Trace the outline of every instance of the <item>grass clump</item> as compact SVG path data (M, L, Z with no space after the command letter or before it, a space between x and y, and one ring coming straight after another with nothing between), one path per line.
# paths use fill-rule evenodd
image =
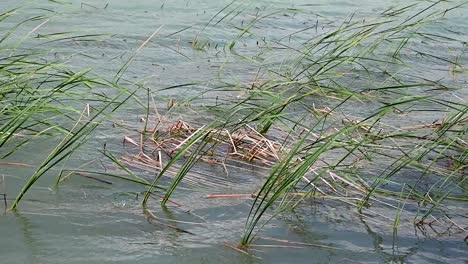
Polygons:
M417 40L426 38L421 32L425 25L445 15L445 11L432 10L436 3L401 21L392 16L386 16L365 22L361 20L345 23L338 28L308 42L297 52L298 58L286 73L285 85L260 86L247 100L268 98L272 94L281 97L254 110L254 118L247 121L257 123L263 133L276 126L298 138L290 142L290 150L284 153L282 159L273 169L254 202L247 221L241 245L248 245L270 216L263 220L267 211L273 209L273 215L287 211L297 206L308 197L334 195L341 196L344 202L349 203L348 197L355 197L357 212L362 213L373 202L397 210L398 200L411 198L423 205L414 213L414 223L424 222L428 217L443 218L447 217L442 204L451 200L467 201L466 191L467 129L467 108L464 103L445 99L443 91L458 91L439 82L420 78L408 78L407 72L414 71L400 52L418 49ZM425 124L419 116L421 112L429 112L438 120ZM388 204L378 202L381 196L392 196L396 199ZM369 79L369 84L354 81L352 77L359 78L357 72ZM314 103L324 105L328 111L320 112L314 107ZM457 66L457 61L444 61ZM353 111L358 106L362 112ZM462 215L458 215L457 219L463 221ZM382 78L380 70L387 76ZM317 96L319 100L309 99ZM447 167L447 163L455 165ZM464 229L455 228L459 232Z
M76 71L61 61L55 59L51 52L40 52L29 49L27 45L30 35L35 34L47 23L48 19L42 16L27 19L18 23L0 37L0 146L1 160L17 152L23 147L34 142L35 138L54 137L63 137L62 141L55 147L29 179L10 208L15 209L22 198L41 176L67 159L81 146L98 125L107 120L110 114L133 95L128 90L91 74L91 69ZM7 21L20 9L12 9L0 15L0 23ZM67 32L55 34L59 36L54 42L58 42L69 39ZM114 96L106 96L106 91L111 89Z
M280 40L268 43L289 51L290 55L280 66L260 66L259 71L269 76L264 81L245 86L225 82L218 87L211 88L209 92L217 94L215 103L210 106L205 93L199 97L214 118L177 145L178 150L161 170L144 200L144 204L161 177L180 160L183 164L177 171L171 185L163 200L163 205L195 163L213 149L211 143L219 139L220 131L228 130L230 134L238 133L244 127L249 126L266 138L281 138L281 151L267 178L255 196L246 223L240 246L247 246L253 241L257 233L273 216L296 209L303 201L316 198L337 200L353 206L358 214L370 214L374 205L392 210L397 214L393 222L396 229L401 223L401 214L413 216L412 223L416 226L425 224L428 218L449 222L464 221L463 214L447 210L446 204L456 201L463 203L468 201L466 192L467 126L467 107L459 95L448 98L447 94L464 93L463 88L448 80L434 80L418 75L428 69L420 68L430 63L445 63L448 69L463 68L459 58L453 60L444 55L428 51L431 45L450 43L463 47L463 42L440 35L425 33L425 29L462 6L457 4L439 9L443 2L411 4L405 7L391 8L371 19L351 19L302 43L285 43ZM464 232L464 226L457 223L450 226L458 232ZM375 214L391 222L391 217ZM243 37L241 33L230 48ZM260 61L248 58L258 65L262 65ZM406 209L410 204L418 209ZM254 26L248 23L247 31ZM232 93L240 94L233 98Z
M215 181L222 182L222 178L192 177L192 168L201 161L220 166L228 173L228 161L236 159L266 165L267 177L254 195L239 245L245 247L252 243L261 229L275 216L295 210L305 201L328 200L352 206L357 214L383 218L396 229L403 224L403 216L410 216L412 225L421 228L435 221L440 224L452 222L450 228L462 233L467 228L457 221L466 219L462 212L455 212L448 205L467 202L466 171L468 145L466 139L468 119L464 88L457 85L456 75L463 74L463 53L454 59L441 52L431 50L433 44L454 43L464 49L467 43L441 35L425 33L425 28L441 20L461 5L437 8L446 1L430 3L422 2L388 9L371 19L350 18L341 24L318 31L318 26L305 28L276 40L262 39L266 50L275 52L274 47L283 51L281 63L262 63L261 56L247 57L239 47L245 38L254 39L256 26L280 13L256 14L240 31L225 51L246 60L259 67L254 81L248 84L230 82L222 78L213 86L214 80L200 96L186 99L185 103L203 107L202 123L180 120L163 125L158 112L156 126L150 126L150 92L148 88L144 129L126 137L124 141L134 146L137 154L119 159L108 152L103 153L119 168L128 173L130 177L108 174L103 175L139 183L147 188L142 203L146 212L151 195L163 191L161 203L164 207L183 180L216 188ZM0 52L5 58L0 69L1 88L1 120L0 148L9 150L3 157L10 155L37 135L60 134L64 138L32 175L14 203L13 209L32 185L49 170L72 155L90 134L133 94L117 84L141 49L159 32L159 27L136 51L116 74L113 83L91 76L88 70L75 72L58 62L41 60L45 55L10 48L3 39L0 43ZM208 25L214 27L230 16L237 17L237 8L232 1L209 21L192 43L194 48L209 52L210 45L201 41L201 35ZM82 96L87 91L107 89L117 89L118 96L94 98L99 106L89 107ZM435 63L444 64L451 80L428 78L421 73L432 70L427 66ZM147 181L131 171L128 166L147 169L156 175ZM294 35L317 33L304 41L292 42ZM394 219L374 211L373 206L395 213ZM160 91L185 88L190 85L180 84ZM171 98L167 115L177 108ZM162 177L170 175L168 186L163 186ZM20 135L27 135L26 139L20 140Z

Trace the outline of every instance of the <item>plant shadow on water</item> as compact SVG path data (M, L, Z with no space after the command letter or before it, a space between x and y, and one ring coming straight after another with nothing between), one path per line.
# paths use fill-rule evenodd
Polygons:
M345 7L333 14L327 4L297 1L294 5L264 1L203 2L195 9L190 1L161 2L157 9L147 0L130 7L122 1L88 4L36 3L0 14L0 26L6 33L0 41L1 66L0 117L1 190L6 212L0 217L0 257L9 263L83 263L120 262L215 263L368 262L403 263L407 262L462 263L468 258L465 242L468 212L466 208L467 108L465 37L468 27L462 23L452 31L467 7L463 2L422 1L386 8L380 2L351 14ZM100 34L114 30L117 22L122 30L113 35ZM47 11L49 16L37 16L38 10ZM94 69L76 70L92 64ZM108 23L95 23L109 18Z

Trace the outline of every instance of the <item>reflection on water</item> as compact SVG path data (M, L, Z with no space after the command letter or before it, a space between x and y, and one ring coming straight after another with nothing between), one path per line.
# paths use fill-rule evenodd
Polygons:
M0 263L218 263L327 263L331 262L370 263L465 263L468 258L467 245L459 239L460 235L444 237L439 240L426 237L408 227L404 228L394 238L392 228L380 222L354 214L350 208L323 205L316 201L300 213L274 219L255 242L250 256L224 245L239 242L251 202L247 199L206 199L207 189L189 191L181 189L173 199L182 206L171 205L166 208L152 207L154 219L142 212L140 195L145 189L125 182L113 181L110 186L86 178L72 177L58 188L49 188L55 176L53 172L29 193L17 212L4 212L0 217ZM82 1L71 1L71 7L38 1L21 11L26 16L43 12L35 7L53 8L56 12L40 34L68 31L95 33L109 32L116 35L93 41L71 41L35 46L37 50L51 47L76 67L91 66L101 74L113 76L135 49L159 26L163 27L157 38L144 48L125 75L125 80L142 82L156 91L170 85L214 79L219 74L240 82L250 82L258 67L245 61L245 56L253 56L266 65L286 62L287 56L279 49L260 49L261 39L247 38L236 46L237 55L227 52L225 46L240 33L227 19L217 27L206 27L206 23L230 1L103 1L81 5ZM257 12L270 13L282 8L296 8L302 10L292 15L277 15L265 20L255 28L257 35L279 40L287 36L300 42L311 38L308 33L290 35L300 27L317 25L315 34L338 24L356 9L356 16L368 16L390 4L386 1L368 1L358 4L352 1L341 1L330 7L327 0L312 5L307 1L263 1L243 1L234 12L241 11L233 20L241 24ZM0 168L0 194L6 192L8 204L31 172L30 168ZM253 168L232 174L230 180L237 184L224 187L252 191L260 184L261 174ZM112 139L105 126L94 143L99 149L105 140L109 147L121 148L119 135ZM461 14L446 23L457 24L455 36L467 40L468 25ZM29 160L31 164L39 164L42 158L37 147L24 148L21 158ZM203 29L200 39L215 48L199 51L193 46L194 36ZM127 120L142 113L130 106L127 115L116 118ZM303 243L304 248L295 247L268 237ZM425 72L420 75L442 75L442 66L434 65L434 72ZM87 150L77 156L77 160L89 158L97 153ZM190 90L183 91L185 95L199 93L204 87L195 86ZM166 91L161 97L177 96L180 92ZM16 6L18 1L6 1L4 7ZM220 171L208 169L207 173L219 175ZM49 144L42 142L39 148L45 150ZM389 1L393 4L400 4L406 1ZM443 28L433 28L435 33ZM458 47L446 47L454 50Z

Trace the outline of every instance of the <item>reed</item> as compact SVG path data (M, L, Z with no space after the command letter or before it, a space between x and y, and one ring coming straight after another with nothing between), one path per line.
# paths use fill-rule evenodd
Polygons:
M220 145L213 139L226 129L230 135L238 133L245 127L251 127L265 138L281 138L281 149L263 185L255 195L246 223L240 246L244 247L252 243L258 233L273 216L293 210L304 201L320 197L329 197L355 206L357 213L361 214L375 204L395 210L394 229L401 225L401 212L408 213L405 207L409 201L421 205L414 215L414 224L423 223L428 217L443 218L447 212L443 204L452 201L467 201L466 189L467 129L467 106L456 97L447 98L447 94L462 91L456 82L429 79L415 76L421 69L415 69L411 65L423 65L427 59L462 69L460 58L454 60L444 54L430 53L420 43L428 42L432 45L448 42L462 45L462 41L439 35L425 33L424 29L464 4L439 8L443 1L431 3L419 3L389 9L374 18L350 20L303 43L286 44L280 41L271 43L289 50L291 57L279 72L276 67L260 66L259 71L267 72L271 77L259 83L255 82L248 86L222 81L220 85L209 89L219 95L207 114L213 117L212 122L192 133L172 150L173 154L147 193L148 197L162 176L180 161L183 165L175 170L176 175L162 203L166 202L194 164L204 156L209 148ZM236 45L249 30L266 16L257 15L228 46L235 52ZM432 120L419 118L422 112L431 112ZM241 96L232 99L232 92L240 92ZM454 212L449 213L460 219L464 217ZM204 93L200 101L208 104ZM192 98L192 103L197 104L197 98ZM382 197L393 202L382 202ZM361 112L353 111L360 106ZM253 59L253 64L262 64ZM232 8L232 2L226 8Z
M213 187L223 179L193 175L192 168L200 162L223 166L227 173L227 159L234 159L261 165L269 172L257 193L239 195L253 198L238 248L249 246L273 217L293 211L304 202L320 198L354 206L356 214L373 214L372 207L377 205L394 212L394 217L385 219L392 223L395 236L405 213L413 216L412 225L427 226L427 219L449 219L458 232L466 228L454 221L467 218L446 205L454 203L465 204L468 200L466 184L468 147L466 139L468 119L466 101L466 88L456 82L456 75L464 72L464 52L454 58L445 52L431 49L431 45L448 43L467 46L463 41L424 31L464 4L439 1L428 3L423 1L404 6L392 7L371 18L361 19L351 17L303 42L287 42L294 35L317 30L317 26L302 29L276 40L264 40L268 47L280 47L288 56L278 65L264 64L255 57L249 57L236 50L245 38L255 36L255 26L279 12L258 14L237 29L241 32L226 42L224 50L259 67L255 80L248 84L227 80L222 75L198 96L179 99L180 105L171 100L165 115L169 116L183 105L202 106L197 114L203 117L203 125L183 119L165 123L156 108L155 127L148 122L152 118L150 89L146 89L147 101L135 99L145 110L144 127L137 133L125 136L125 141L134 147L136 155L117 157L109 152L102 153L117 167L129 176L106 173L95 174L138 183L147 188L141 205L148 211L150 197L158 192L162 193L161 205L165 205L183 181ZM45 173L72 155L101 123L109 119L111 114L134 95L135 90L120 85L124 74L145 44L159 33L160 27L141 45L116 74L113 81L107 81L92 75L89 68L75 73L59 62L39 60L47 55L13 49L23 41L5 44L12 33L8 32L0 41L0 53L3 58L0 67L0 115L1 121L0 150L8 149L4 157L18 150L36 136L61 135L63 139L38 168L21 191L12 207L16 207L23 196ZM244 8L232 1L210 19L192 42L194 50L218 49L202 40L205 28L218 26L225 20L233 20ZM99 106L88 107L82 93L91 89L112 89L118 91L115 97L94 98ZM422 77L420 73L431 70L427 62L445 64L451 80ZM131 168L146 169L156 173L151 181L138 176ZM158 92L189 87L197 83L173 85ZM45 18L38 17L19 24L37 23L42 26ZM0 21L13 14L12 10L0 15ZM171 176L166 187L162 180L164 176ZM87 174L91 172L75 170L75 174ZM418 210L407 209L409 203ZM19 134L28 136L21 141ZM259 72L264 74L260 82Z
M0 39L0 133L0 147L1 159L11 155L40 137L63 137L60 142L36 169L17 196L10 209L16 209L20 201L30 188L47 172L70 157L88 139L90 134L102 123L109 119L111 114L135 94L123 87L92 74L90 68L75 72L62 61L53 59L49 52L37 52L26 45L32 34L39 31L47 22L48 18L44 16L38 16L21 21L3 34ZM91 35L72 35L68 32L56 33L54 39L49 41L59 42L67 40L71 37L77 39L86 37L90 40ZM0 23L15 15L16 8L0 14ZM112 90L115 96L95 96L90 98L87 94L97 94L97 91Z

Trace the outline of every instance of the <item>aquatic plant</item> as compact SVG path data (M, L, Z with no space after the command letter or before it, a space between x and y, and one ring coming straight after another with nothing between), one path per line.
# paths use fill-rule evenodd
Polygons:
M91 74L91 69L85 69L77 72L73 70L62 61L56 59L49 51L41 52L29 48L24 44L32 34L36 34L48 21L47 16L36 16L19 22L3 34L0 39L0 124L0 141L1 159L8 157L39 137L64 137L38 167L21 190L11 208L15 209L26 192L48 171L70 157L86 140L89 135L103 122L109 119L110 115L134 94L114 82L110 82ZM65 32L59 32L46 36L41 36L49 42L57 42L70 39L92 41L92 35L75 35ZM0 23L12 16L20 9L12 9L0 14ZM113 89L114 96L106 96L106 90ZM25 31L33 25L32 29Z
M444 42L456 42L464 49L462 41L439 35L425 33L424 28L440 20L452 10L459 8L464 4L438 8L443 1L431 3L420 3L390 8L373 18L361 19L352 17L338 26L302 43L285 43L278 40L272 43L292 52L290 57L281 65L281 71L271 66L265 66L251 58L245 58L260 66L259 71L268 72L271 77L259 84L254 82L248 87L226 82L203 93L217 92L216 104L209 106L206 97L199 96L209 110L208 115L215 115L212 122L197 129L178 145L170 160L161 170L149 189L142 204L146 205L149 197L163 175L180 161L184 164L179 168L162 202L166 202L194 164L219 142L217 130L235 133L247 125L265 137L282 138L282 150L263 185L255 195L240 245L247 246L253 241L257 233L274 216L292 210L309 198L333 199L353 205L358 213L370 212L373 202L395 211L394 228L399 227L401 212L413 214L415 226L424 225L429 216L435 219L464 219L453 211L448 218L443 204L452 201L466 201L467 117L468 107L457 95L451 100L446 97L447 92L454 93L463 89L450 82L415 76L421 69L416 69L411 65L422 65L428 60L446 64L448 68L463 68L459 60L430 52L430 47ZM404 206L409 199L419 205L417 211L407 211ZM248 31L265 16L257 15L242 32ZM228 47L234 51L237 42L244 36L241 32ZM421 119L420 112L431 112L431 119ZM234 100L230 95L234 92L242 92ZM317 28L311 27L300 30L297 34ZM455 224L457 231L463 231L463 227Z
M264 108L260 104L256 111L256 118L248 121L258 123L263 134L275 126L289 134L297 136L279 163L275 166L254 200L240 245L248 245L255 237L255 232L268 222L268 218L296 207L307 197L334 195L342 196L345 202L351 196L357 198L356 209L361 212L380 196L396 196L397 200L412 198L425 205L431 205L429 210L421 207L414 217L415 223L420 223L437 210L443 211L441 205L444 201L452 199L466 201L466 172L467 144L464 138L467 131L467 108L464 103L442 97L443 91L457 91L437 81L420 78L410 78L400 70L411 71L411 64L401 54L403 50L419 53L416 39L429 39L423 32L424 26L445 15L450 8L441 11L433 9L439 2L420 9L403 20L396 19L395 10L389 9L376 19L343 23L340 27L306 43L302 49L297 50L299 59L295 60L286 74L289 85L263 85L254 90L248 100L260 100L273 94L285 96ZM419 123L417 115L421 111L429 111L438 120L431 123L414 126L404 124L408 119ZM353 85L354 70L373 81L369 84L358 82L357 86ZM365 102L368 107L363 109L366 113L348 113L357 102ZM460 68L456 61L451 61L437 54L432 57ZM399 186L402 190L392 193L388 188L389 183ZM397 10L398 16L408 13L410 6ZM325 105L325 111L318 112L313 103ZM444 36L432 36L432 41L444 40ZM382 171L378 174L367 171L373 167ZM273 209L273 214L262 221L267 211ZM439 179L425 188L423 182ZM325 103L308 98L319 96ZM446 168L443 160L455 165ZM387 77L379 77L380 68Z
M301 10L283 10L254 15L250 21L237 27L239 33L226 42L224 51L244 59L259 68L255 79L247 84L225 79L220 68L219 80L212 80L198 97L178 98L180 104L170 99L166 115L189 104L200 106L204 124L195 124L188 120L163 123L156 108L157 125L150 125L152 92L147 88L147 102L137 101L146 111L142 129L134 135L126 135L123 140L135 147L136 155L119 157L107 151L103 153L116 167L129 175L73 170L69 173L110 177L138 183L147 188L142 201L145 214L156 219L149 209L150 196L161 193L161 204L165 206L182 182L216 187L214 181L221 182L221 178L191 177L193 167L201 162L223 166L228 158L261 163L269 172L262 186L254 193L246 196L253 198L239 247L246 247L253 242L259 232L272 218L296 209L303 201L330 200L353 206L357 214L384 217L397 231L403 214L411 214L416 227L428 226L428 218L455 223L452 228L463 231L464 227L455 221L467 218L445 206L452 202L465 203L468 199L466 192L467 126L467 108L463 87L457 84L455 75L462 72L465 42L432 33L426 33L424 29L436 23L460 5L439 1L432 3L423 2L390 8L371 18L350 17L341 23L319 30L318 25L307 27L275 40L262 39L266 49L282 49L284 59L276 63L264 63L256 57L243 54L238 45L247 38L255 39L255 28L265 20L281 13L293 13ZM39 135L62 135L63 139L38 168L26 184L14 203L14 209L25 193L48 171L71 156L101 123L109 119L109 115L134 95L118 83L143 46L159 32L159 28L134 52L110 82L92 75L89 70L75 72L44 54L16 48L20 42L15 41L5 44L12 33L8 32L0 42L0 54L5 58L0 70L1 88L1 119L0 150L10 149L3 156L10 155ZM202 40L203 31L209 26L215 27L227 19L232 20L245 9L232 1L210 19L194 39L191 46L197 50L217 49L216 44ZM433 79L422 74L429 62L443 63L453 80ZM87 105L86 91L109 89L119 91L117 96L93 97L94 108ZM447 42L459 45L461 52L455 59L432 47ZM396 213L393 219L371 211L375 203ZM155 177L147 181L129 168L149 169ZM197 84L189 83L158 89L159 93L172 89L186 88ZM42 16L19 23L39 22L37 29L44 24ZM295 40L294 36L311 33L309 37L302 41ZM0 16L3 20L12 14L12 10ZM22 142L19 138L20 134L28 135ZM409 204L418 209L406 209Z

